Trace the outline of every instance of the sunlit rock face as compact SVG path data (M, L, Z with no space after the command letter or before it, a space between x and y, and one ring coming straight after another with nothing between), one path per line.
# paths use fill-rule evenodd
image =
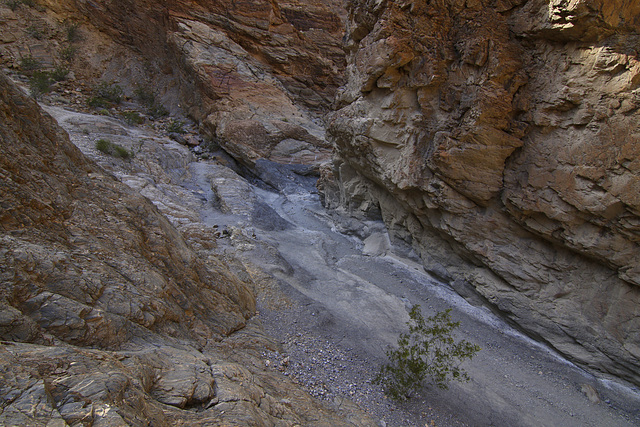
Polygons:
M166 103L186 113L202 125L202 130L243 163L252 166L258 158L304 164L319 164L330 159L331 148L324 135L323 120L333 101L337 88L342 84L345 64L342 46L346 15L342 1L293 0L279 1L154 1L83 2L67 0L62 2L46 2L48 8L62 17L70 17L82 23L82 32L102 35L102 44L91 53L92 63L104 77L120 82L132 91L139 85L152 83Z
M337 150L332 167L326 170L322 185L327 205L371 216L381 215L396 238L412 243L419 251L426 268L446 280L468 297L479 294L526 330L577 361L640 383L640 129L640 58L637 51L640 38L640 5L630 1L411 1L368 1L350 1L347 38L347 83L339 91L328 130Z

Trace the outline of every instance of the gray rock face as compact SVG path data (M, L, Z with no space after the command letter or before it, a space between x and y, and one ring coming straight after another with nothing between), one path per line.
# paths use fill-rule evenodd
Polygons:
M636 130L639 117L637 101L640 66L634 48L639 36L638 7L628 2L544 2L538 1L466 2L452 1L434 2L350 2L347 83L337 95L338 111L332 116L329 131L338 153L322 184L326 205L374 216L381 213L394 237L412 243L420 252L426 268L468 294L469 286L531 334L546 341L572 359L640 384L640 283L638 275L639 235L640 142Z

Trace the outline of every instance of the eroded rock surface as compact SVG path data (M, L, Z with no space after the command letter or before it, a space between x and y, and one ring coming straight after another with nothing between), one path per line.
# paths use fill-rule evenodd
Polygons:
M177 1L163 2L139 1L89 3L70 1L44 1L51 21L66 19L83 25L78 29L86 38L78 46L78 57L83 66L76 72L86 75L88 69L93 70L93 78L119 82L130 95L138 88L152 85L160 98L175 111L183 111L201 124L208 135L248 166L261 157L291 163L318 164L329 159L331 148L325 138L321 120L330 107L337 89L343 83L344 55L341 45L346 12L341 1L300 0L240 2ZM15 63L33 48L33 40L14 40L8 53ZM53 44L48 36L40 43L52 61L60 60L57 51L63 40ZM19 11L5 13L10 20L17 13L27 13Z
M329 130L338 152L332 168L325 173L324 188L326 204L371 216L382 215L395 238L411 242L419 249L426 268L469 296L476 292L530 333L541 338L573 359L640 384L640 280L638 264L640 257L640 188L638 87L640 83L638 52L640 9L632 2L578 1L415 1L354 1L349 7L347 84L340 90Z
M249 275L241 280L212 252L207 256L206 245L215 245L215 236L199 233L179 213L190 213L183 207L172 219L197 246L198 254L168 219L146 198L82 154L50 116L5 77L0 74L0 166L0 206L0 281L0 423L4 425L338 425L370 425L372 421L354 407L341 415L316 401L285 377L266 370L260 353L279 348L254 320L255 300ZM164 155L169 164L179 165L186 148ZM153 188L170 193L169 179ZM153 151L149 142L146 164L151 168ZM118 127L106 118L99 128ZM170 213L170 206L159 206Z

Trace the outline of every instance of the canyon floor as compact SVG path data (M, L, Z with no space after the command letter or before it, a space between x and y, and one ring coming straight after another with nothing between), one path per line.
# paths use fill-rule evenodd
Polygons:
M253 281L258 300L258 318L267 332L281 345L278 351L264 350L265 369L273 369L296 379L314 396L338 404L343 398L350 398L386 426L561 426L640 426L640 390L616 381L596 377L512 328L482 304L472 305L452 291L449 286L426 274L408 248L391 248L383 223L374 221L362 222L324 210L314 186L315 180L304 167L258 162L252 173L237 167L222 151L202 155L168 137L151 125L129 126L115 118L78 112L59 105L44 107L69 133L73 142L88 156L149 199L197 246L199 228L216 228L218 237L211 251L223 257L239 276L245 275ZM385 357L385 351L405 328L409 307L419 303L425 316L452 307L452 317L462 323L457 337L469 340L483 348L473 360L463 365L472 379L467 383L452 383L448 390L427 387L421 395L401 405L388 400L372 381ZM96 150L95 142L102 137L135 152L132 160L115 159Z

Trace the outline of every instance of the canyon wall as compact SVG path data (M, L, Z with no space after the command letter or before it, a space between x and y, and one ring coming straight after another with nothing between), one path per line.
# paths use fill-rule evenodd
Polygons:
M251 167L258 158L308 164L317 164L330 158L331 146L325 139L322 117L328 111L338 87L343 83L344 55L341 47L346 12L340 0L325 2L315 0L255 1L123 1L89 2L69 0L61 1L42 1L48 11L58 17L82 23L81 30L88 38L78 44L87 66L103 79L118 81L131 95L137 87L148 84L157 89L165 105L171 105L173 111L182 111L202 125L202 131L242 162Z
M343 208L355 215L382 216L395 240L409 242L419 253L426 268L476 303L488 303L530 334L545 341L572 360L640 384L640 90L640 4L631 1L497 0L354 0L349 2L346 85L339 90L328 130L337 152L321 183L327 206Z
M373 421L347 401L339 413L323 405L282 374L266 368L263 352L279 350L279 345L265 335L255 316L254 284L246 272L242 281L225 264L240 263L203 250L217 246L213 233L180 233L152 202L83 155L56 122L0 72L0 298L0 424L40 426L63 425L155 426L304 425L373 425ZM196 253L191 245L199 243L200 250Z

